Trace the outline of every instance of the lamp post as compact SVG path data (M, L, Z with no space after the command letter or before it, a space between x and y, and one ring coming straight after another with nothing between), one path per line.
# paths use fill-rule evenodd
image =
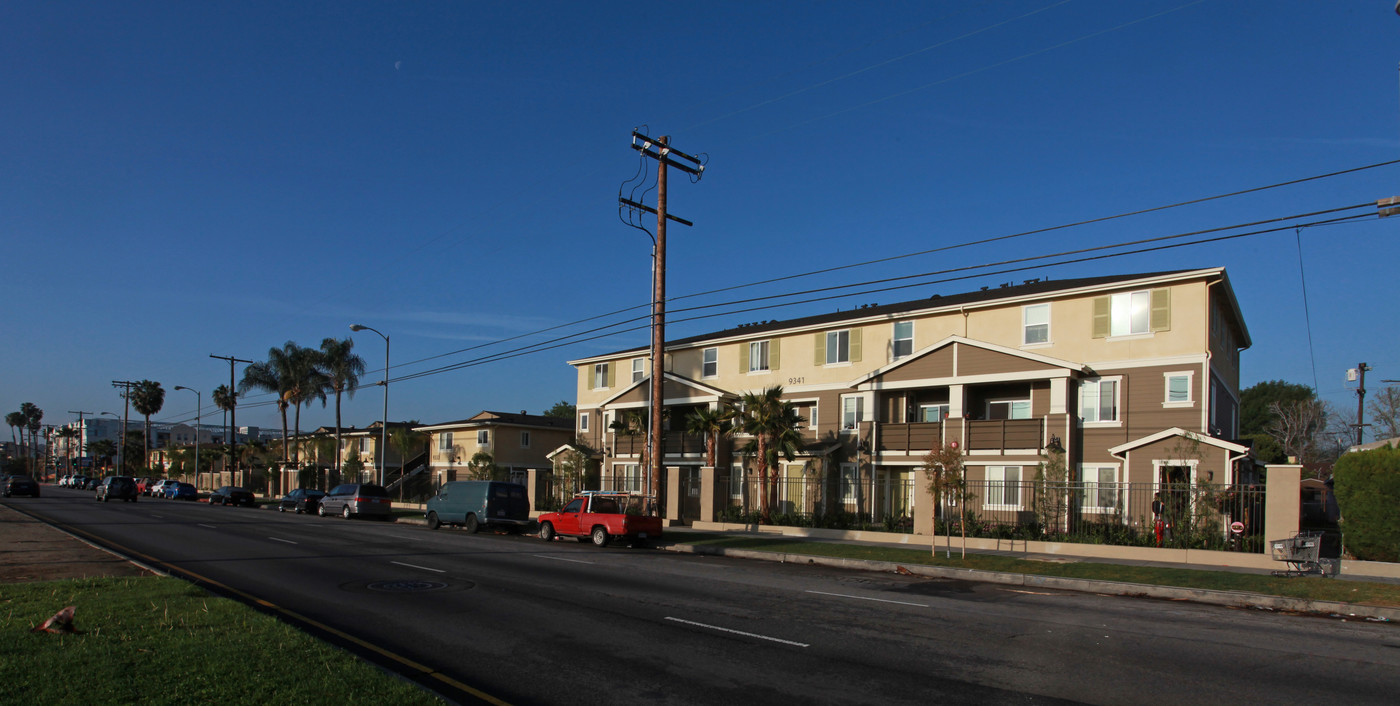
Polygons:
M358 324L354 324L349 327L354 332L368 330L380 335L385 341L385 361L384 380L380 384L384 386L383 399L383 414L381 434L381 440L378 466L379 474L379 485L383 486L385 481L385 462L387 447L387 421L388 399L388 388L390 341L389 336L371 327Z
M197 390L183 386L176 385L174 389L194 392L197 397L197 417L194 436L195 440L195 450L194 473L196 490L198 489L199 479L200 424L202 420L202 394Z

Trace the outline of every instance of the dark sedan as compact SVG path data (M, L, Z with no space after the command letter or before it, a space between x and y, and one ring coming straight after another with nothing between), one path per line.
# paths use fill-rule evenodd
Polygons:
M135 482L132 478L123 476L108 476L100 482L96 489L95 500L106 502L114 499L135 502L138 495Z
M12 475L4 482L3 489L3 497L11 497L15 495L25 495L33 497L40 497L40 489L39 485L33 478L23 475Z
M325 496L325 492L317 489L303 489L299 488L292 491L281 499L278 506L279 512L293 511L298 514L307 513L316 513L321 500Z
M239 505L253 507L256 503L253 493L243 487L229 486L223 486L212 491L209 496L209 505Z

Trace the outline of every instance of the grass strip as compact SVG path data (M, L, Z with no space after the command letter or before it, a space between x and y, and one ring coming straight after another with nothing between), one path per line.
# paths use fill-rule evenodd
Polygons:
M170 577L85 579L0 585L0 633L3 637L4 678L0 680L0 704L201 704L274 706L313 703L362 704L442 704L433 694L389 675L346 652L235 601L212 596L196 586ZM76 607L74 623L80 634L54 634L29 632L69 604Z
M969 553L965 559L960 559L956 545L951 558L922 549L860 545L769 537L740 537L668 530L664 538L670 542L738 549L935 566L1082 579L1113 581L1188 588L1245 592L1312 600L1335 601L1400 608L1400 586L1384 583L1334 580L1317 577L1283 578L1268 575L1208 570L1126 565L1087 561L1051 562L1005 556Z

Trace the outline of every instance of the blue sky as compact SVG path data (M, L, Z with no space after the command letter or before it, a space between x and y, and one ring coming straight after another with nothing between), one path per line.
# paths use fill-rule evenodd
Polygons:
M395 377L536 343L626 316L535 333L648 301L650 240L618 221L617 190L639 167L628 137L636 126L710 162L703 181L671 180L670 209L696 226L670 228L668 293L673 297L1122 213L1400 159L1400 21L1389 2L1027 0L922 2L363 2L53 2L0 5L0 255L3 259L0 411L35 401L58 424L72 411L122 411L112 380L153 378L169 390L161 421L192 419L195 400L175 384L209 391L228 380L228 366L209 354L258 360L288 339L311 347L362 322L392 336ZM671 324L669 337L1012 281L1226 266L1255 343L1242 357L1245 385L1276 378L1311 385L1336 406L1355 409L1344 371L1368 361L1372 391L1400 375L1400 321L1395 308L1400 219L1373 219L1153 252ZM1206 203L685 300L710 303L979 264L1269 219L1285 226L1319 220L1298 215L1400 195L1399 164ZM575 393L570 359L645 343L638 330L393 384L390 417L444 422L488 409L539 412ZM363 425L380 418L380 389L368 386L345 405L346 424ZM354 335L372 381L382 375L383 341L369 332ZM279 426L265 396L248 398L239 423ZM304 409L303 429L332 421L330 409Z

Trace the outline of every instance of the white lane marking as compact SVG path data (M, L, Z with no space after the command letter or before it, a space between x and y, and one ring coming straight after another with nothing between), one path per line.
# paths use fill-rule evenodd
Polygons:
M164 519L164 516L159 515L155 514L151 514L150 517L158 519Z
M930 605L916 603L874 598L846 594L832 593L808 590L806 593L863 600L880 602L927 608Z
M217 527L213 525L211 525L199 523L197 526L213 529L217 529Z
M439 573L446 573L446 571L444 570L427 567L411 564L395 561L389 562L395 564L402 566L424 570Z
M667 616L666 620L743 636L755 638L805 648L811 644L795 642L768 636L725 628Z
M266 538L273 541L276 541L294 545L299 543L294 541L282 539L275 537L270 537L270 536Z
M586 564L594 564L597 562L586 561L546 555L540 555L536 554L535 557L540 558L558 561Z
M1055 594L1047 593L1037 592L1013 589L1007 589L1003 588L1002 591L1012 592L1022 594L1033 595L1050 596Z

